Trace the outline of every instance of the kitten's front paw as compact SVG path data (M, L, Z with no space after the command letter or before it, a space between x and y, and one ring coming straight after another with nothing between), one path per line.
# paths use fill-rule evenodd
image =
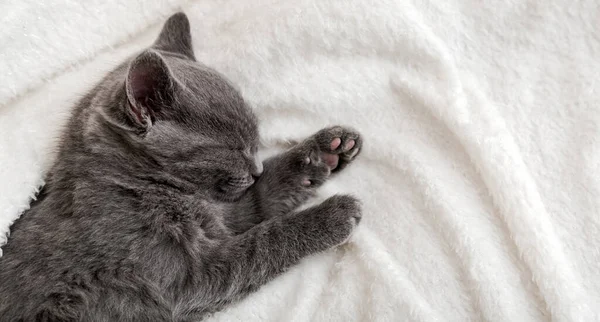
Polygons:
M299 168L294 171L299 177L297 182L303 186L308 187L316 187L322 184L331 174L341 170L354 160L361 150L362 144L362 138L358 132L349 128L338 126L323 129L296 146L291 150L289 155L293 161Z
M347 127L337 126L323 129L313 135L313 139L318 143L320 151L320 157L334 173L340 171L353 161L360 152L361 150L363 141L361 135L355 130Z
M331 173L331 169L326 162L322 159L319 145L317 141L312 138L309 138L292 149L292 158L299 168L295 171L297 179L295 179L299 184L305 187L317 187L324 183Z
M361 204L359 200L349 195L336 195L329 198L319 205L314 208L311 216L307 216L304 220L310 220L312 225L303 225L310 227L311 233L315 234L314 238L319 238L325 248L336 246L344 243L348 241L352 233L361 220L362 216Z

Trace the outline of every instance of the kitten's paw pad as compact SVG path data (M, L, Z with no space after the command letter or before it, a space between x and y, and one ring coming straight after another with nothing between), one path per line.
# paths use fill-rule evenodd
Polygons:
M306 178L304 179L303 179L301 183L302 185L307 187L312 185L313 183L310 179Z
M331 141L330 146L330 150L333 151L337 149L341 144L341 139L339 138L335 138Z
M331 173L330 167L327 166L328 159L324 159L320 153L319 145L315 140L309 139L290 150L288 155L293 165L290 169L292 170L289 174L290 178L299 184L304 187L316 187L324 183Z
M362 136L355 130L347 127L337 126L324 129L315 134L315 138L319 144L321 151L321 157L326 164L330 167L333 172L339 171L349 164L360 152L362 145Z
M326 153L322 152L321 154L321 158L324 163L331 169L335 169L337 166L339 162L339 156L335 154Z

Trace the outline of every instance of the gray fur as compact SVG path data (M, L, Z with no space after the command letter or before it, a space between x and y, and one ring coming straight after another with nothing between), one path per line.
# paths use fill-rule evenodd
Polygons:
M195 321L249 294L308 255L326 250L345 241L361 218L359 202L354 197L337 195L307 210L295 211L330 175L343 169L360 151L362 140L356 131L339 126L322 130L289 150L264 162L264 173L255 158L258 141L257 120L240 95L220 74L195 61L187 17L179 12L168 20L154 45L112 71L76 105L61 144L58 158L47 178L47 183L31 206L14 225L0 262L0 321ZM339 157L337 167L329 165L322 158L327 154ZM343 140L341 146L331 151L331 141L336 138ZM352 148L346 145L351 139L356 143Z

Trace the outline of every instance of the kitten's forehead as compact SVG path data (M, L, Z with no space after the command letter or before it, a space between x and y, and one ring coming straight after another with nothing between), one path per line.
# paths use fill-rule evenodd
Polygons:
M254 143L258 136L257 123L256 118L239 93L229 81L217 72L203 65L196 62L175 57L168 57L169 67L178 85L177 101L180 117L176 118L183 126L212 139L227 142L231 145L246 145Z

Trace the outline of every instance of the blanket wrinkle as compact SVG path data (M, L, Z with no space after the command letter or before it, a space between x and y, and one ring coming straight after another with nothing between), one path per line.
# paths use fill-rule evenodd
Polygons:
M485 126L486 132L481 133L485 138L480 151L471 151L473 157L481 160L477 163L491 167L482 171L483 176L495 202L512 234L515 244L524 261L534 273L533 277L553 318L558 321L585 321L594 319L586 299L585 291L581 289L579 279L566 258L552 225L545 219L548 215L541 200L535 183L529 176L529 172L512 137L505 128L501 117L495 113L492 102L487 102L480 93L472 93L479 107L485 106L490 108L481 108L478 120L481 128ZM462 133L472 133L477 131L458 130ZM471 143L466 146L476 146ZM517 219L515 214L521 214ZM564 301L565 296L568 300Z

